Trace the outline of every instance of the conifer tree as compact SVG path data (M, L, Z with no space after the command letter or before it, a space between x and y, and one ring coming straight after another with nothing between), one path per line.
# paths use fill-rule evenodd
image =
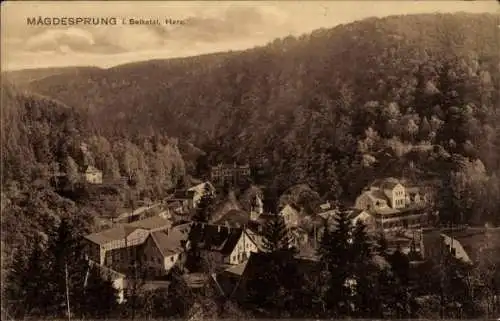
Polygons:
M292 244L292 240L288 230L282 217L276 215L276 218L270 220L264 225L263 232L263 246L265 251L273 253L278 251L289 250Z
M27 258L21 250L17 251L11 270L7 277L7 285L5 289L5 294L4 298L11 313L16 317L24 318L25 316L36 315L44 315L44 298L43 291L44 285L47 281L44 266L44 252L37 238L31 246L31 250L27 254Z

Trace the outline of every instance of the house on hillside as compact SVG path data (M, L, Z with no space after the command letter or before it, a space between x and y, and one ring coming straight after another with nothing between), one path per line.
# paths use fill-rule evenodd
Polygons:
M445 250L456 258L468 264L476 264L486 257L495 265L500 264L500 228L461 228L457 229L431 230L423 232L422 256L426 259L430 259L439 260Z
M259 251L256 245L252 240L245 229L241 228L234 228L225 226L200 223L193 223L189 238L190 243L197 246L201 250L203 259L217 267L228 265L235 265L243 262L248 259L250 253Z
M387 232L403 229L412 228L418 228L427 226L429 222L429 210L426 195L421 192L419 188L415 187L406 187L396 179L392 178L381 180L377 180L372 185L365 189L355 202L355 209L364 211L374 217L376 223L377 229Z
M264 211L264 205L263 201L264 197L263 192L260 188L252 185L247 189L243 192L239 199L243 209L249 212L252 220L256 220Z
M84 239L85 250L88 259L100 265L104 265L118 271L127 271L138 262L140 251L139 245L142 245L151 232L165 230L169 230L172 225L170 221L158 216L127 224L123 224L103 231L87 235Z
M241 210L235 209L231 209L233 210L230 210L226 213L220 218L212 223L212 224L217 225L221 225L229 227L243 228L243 227L247 226L250 220L250 213Z
M226 198L218 202L214 207L214 209L210 218L210 222L215 222L223 218L229 212L234 210L243 211L243 206L238 200L236 196L234 191L230 191L226 197Z
M216 277L218 282L227 294L232 294L236 301L244 304L248 294L250 284L257 280L259 280L261 276L271 269L273 264L275 264L272 258L272 254L266 253L251 253L247 263L238 265L233 268L218 273ZM321 266L317 260L311 259L296 258L290 256L282 266L290 266L295 264L304 276L312 275L319 275L319 270Z
M188 193L192 192L192 204L193 208L196 208L201 199L207 192L211 195L215 195L216 190L214 186L209 182L207 181L208 182L201 183L191 187L187 190Z
M299 225L300 219L300 213L298 209L297 209L293 206L289 204L288 204L282 208L279 212L278 215L282 217L284 219L285 225L289 228L296 227Z
M244 183L249 179L251 174L251 170L249 164L242 165L238 165L235 163L231 165L225 164L219 164L216 166L212 166L210 176L213 183L218 186L222 186L227 183L237 186Z
M142 206L136 209L131 212L126 212L121 214L117 217L113 219L113 223L128 223L136 221L160 214L162 212L160 203L150 205L146 206ZM164 212L163 215L167 215Z
M182 266L185 261L186 256L185 253L188 248L188 233L184 233L179 228L174 228L170 230L157 231L150 233L141 250L141 255L140 260L142 268L146 270L148 276L153 278L167 275L170 270L175 266Z
M93 166L88 165L85 169L84 173L83 174L83 179L87 182L91 184L102 184L103 182L103 172Z

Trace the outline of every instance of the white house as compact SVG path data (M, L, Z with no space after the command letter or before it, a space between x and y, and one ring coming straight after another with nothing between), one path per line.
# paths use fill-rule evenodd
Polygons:
M185 257L185 252L188 247L188 234L178 229L174 228L168 232L168 230L152 232L145 242L142 249L140 261L142 266L147 272L147 276L152 277L157 277L165 275L176 265L180 265L184 263Z
M99 170L93 166L87 166L87 167L83 175L85 180L89 183L94 184L102 184L103 182L103 175L102 171Z
M245 229L219 225L198 223L192 226L189 241L194 245L201 249L203 256L211 262L217 265L232 265L239 264L247 260L252 252L258 252L258 247Z

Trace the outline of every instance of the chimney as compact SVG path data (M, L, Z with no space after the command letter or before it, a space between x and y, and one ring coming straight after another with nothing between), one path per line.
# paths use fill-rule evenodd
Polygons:
M218 224L217 229L218 233L222 232L221 231L221 226L219 225Z

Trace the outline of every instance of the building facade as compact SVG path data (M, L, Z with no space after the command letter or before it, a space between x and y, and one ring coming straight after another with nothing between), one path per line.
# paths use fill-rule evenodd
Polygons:
M373 217L376 228L385 232L393 231L403 229L408 229L424 227L429 224L429 206L425 194L421 193L419 187L406 187L400 182L392 177L387 179L376 181L372 185L365 189L355 202L355 209L364 211Z
M235 186L239 185L243 183L250 178L251 174L251 170L249 164L241 165L234 164L230 165L226 164L219 164L219 165L211 167L211 171L210 176L213 183L218 186L222 186L227 183L233 184Z

